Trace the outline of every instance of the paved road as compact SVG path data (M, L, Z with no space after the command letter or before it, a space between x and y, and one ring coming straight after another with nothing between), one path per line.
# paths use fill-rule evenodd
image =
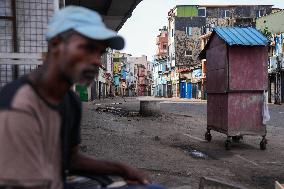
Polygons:
M268 123L268 125L276 127L280 127L284 128L284 104L282 105L274 105L270 104L269 107L271 119Z
M283 118L284 106L270 105L271 116L272 118L268 125L268 133L267 137L269 140L268 147L266 151L259 150L259 145L260 137L245 137L243 141L239 144L235 144L230 152L224 149L224 143L226 136L216 132L212 133L213 139L211 143L204 141L204 133L206 130L206 102L194 102L179 100L164 102L161 105L162 115L158 117L142 117L135 114L139 109L139 101L134 98L116 98L85 104L82 128L83 147L82 150L99 158L126 162L149 173L153 181L161 183L168 187L173 189L178 188L198 188L199 179L203 176L210 177L248 188L253 188L266 189L273 188L275 179L284 182L284 136L284 123Z
M207 106L206 102L199 103L197 102L193 103L180 101L181 102L176 102L168 101L164 103L162 103L161 108L163 112L166 112L175 114L179 114L190 115L203 118L206 119L207 111ZM284 128L284 103L283 105L279 105L269 104L269 109L271 118L269 122L268 123L269 126L280 127Z

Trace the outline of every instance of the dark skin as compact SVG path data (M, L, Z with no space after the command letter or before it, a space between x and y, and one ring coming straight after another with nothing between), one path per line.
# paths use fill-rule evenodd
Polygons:
M98 69L101 64L101 57L107 46L103 41L95 41L75 33L68 38L68 40L63 40L59 37L55 37L49 41L49 51L46 60L41 68L28 76L35 86L42 97L51 104L58 105L62 100L64 96L74 83L79 83L89 85L98 73ZM74 171L82 171L86 173L98 175L115 175L123 177L128 184L147 184L148 180L144 173L143 173L137 169L122 163L98 160L93 157L82 154L79 150L79 146L75 146L71 151L70 157L71 161L71 169Z

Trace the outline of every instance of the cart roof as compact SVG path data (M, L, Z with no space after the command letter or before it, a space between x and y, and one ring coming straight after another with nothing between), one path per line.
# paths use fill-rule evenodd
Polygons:
M228 27L221 27L219 28L215 28L214 30L229 46L234 45L257 46L266 46L268 43L268 41L266 37L260 32L254 28L248 27L248 28Z
M268 44L268 39L260 32L257 29L249 27L245 28L235 27L217 27L216 29L215 27L210 38L205 47L201 52L199 56L201 60L202 59L206 57L206 51L209 47L211 41L214 36L217 35L227 44L230 46L236 45L247 46L267 46Z

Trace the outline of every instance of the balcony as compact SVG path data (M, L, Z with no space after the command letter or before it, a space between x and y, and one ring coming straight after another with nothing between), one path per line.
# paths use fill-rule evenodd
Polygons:
M156 55L159 56L166 56L168 51L166 50L168 49L160 49L160 48L156 51Z
M156 40L156 45L159 45L161 43L167 43L168 41L168 37L157 37Z

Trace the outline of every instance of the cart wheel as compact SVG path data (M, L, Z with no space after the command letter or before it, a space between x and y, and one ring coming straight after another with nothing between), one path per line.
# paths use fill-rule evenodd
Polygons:
M263 138L261 142L260 143L260 149L262 150L266 150L267 140L268 139Z
M232 138L233 142L238 143L239 143L242 138L243 140L243 137L241 136L233 136Z
M226 150L230 150L231 148L231 141L230 140L226 140L225 143L225 148Z
M211 136L210 132L206 132L205 135L205 140L209 142L211 142L212 138L212 134Z

